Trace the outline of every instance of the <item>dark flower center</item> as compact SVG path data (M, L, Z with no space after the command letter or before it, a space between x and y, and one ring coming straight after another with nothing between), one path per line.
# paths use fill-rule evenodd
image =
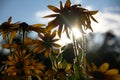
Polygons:
M24 31L28 28L28 24L24 22L20 24L20 28Z
M43 43L43 45L47 48L53 47L52 46L52 39L51 41L48 37L48 39L46 38Z

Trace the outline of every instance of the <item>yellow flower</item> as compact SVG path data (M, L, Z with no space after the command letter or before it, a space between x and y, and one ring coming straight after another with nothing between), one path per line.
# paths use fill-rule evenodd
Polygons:
M9 36L7 35L10 35L9 43L11 43L13 39L16 35L16 30L15 32L14 27L18 26L20 25L16 22L17 23L11 23L12 19L12 17L9 17L8 21L1 24L0 27L0 32L2 35L3 39L7 39L5 38Z
M29 31L42 32L44 31L44 28L41 27L46 25L42 24L37 24L29 25L25 22L23 22L18 25L20 26L15 28L18 28L19 31L27 31L28 32Z
M107 63L102 64L98 69L97 66L94 64L91 65L91 66L87 64L87 70L89 75L92 76L92 80L119 80L120 79L120 75L118 69L109 69L109 64Z
M40 74L42 69L43 71L44 65L40 62L41 63L36 63L36 61L31 59L30 54L29 52L28 54L26 50L16 50L18 51L14 51L13 55L8 55L8 61L6 61L2 62L6 65L7 65L7 69L5 69L2 73L6 75L16 75L20 76L31 75L34 73L35 74L40 72ZM39 65L39 69L38 67Z
M25 22L21 23L17 22L15 23L11 23L12 19L12 17L9 17L8 21L1 24L0 27L0 32L2 35L3 39L7 39L5 38L9 36L7 35L10 35L9 42L10 43L11 43L13 39L16 35L16 34L19 30L20 32L23 31L23 32L28 31L33 31L40 32L44 32L44 28L41 27L46 25L42 24L37 24L29 25L26 23Z
M92 30L91 26L91 22L90 18L96 22L97 22L93 16L91 16L95 14L99 11L88 11L88 10L81 7L81 5L71 5L71 4L70 0L66 0L66 2L64 6L63 5L61 0L60 3L60 9L54 6L50 5L48 5L48 8L55 12L56 12L56 14L52 14L47 16L45 16L45 18L48 17L55 17L55 19L54 19L48 23L48 25L47 29L50 30L56 27L57 25L58 27L58 33L59 37L61 37L61 33L64 26L64 31L66 31L68 38L69 36L69 32L68 27L70 30L73 25L74 27L74 23L77 21L79 22L77 22L78 24L80 29L82 29L82 27L83 25L85 29L90 29Z
M51 70L46 71L46 73L45 73L45 77L47 77L49 80L54 80L54 79L57 79L57 77L58 77L60 80L65 80L65 77L67 74L71 74L72 71L71 67L72 68L72 65L68 63L65 62L58 62L58 64L56 63L56 64L53 64L52 69ZM57 76L56 75L57 75ZM58 76L59 76L59 77Z
M37 53L45 52L44 53L46 58L47 57L48 58L51 51L52 51L53 47L62 47L58 44L56 43L54 43L60 39L55 39L56 33L56 31L54 31L51 35L51 32L47 32L43 34L39 33L38 36L41 38L39 40L35 40L33 43L33 46L35 46L34 52Z

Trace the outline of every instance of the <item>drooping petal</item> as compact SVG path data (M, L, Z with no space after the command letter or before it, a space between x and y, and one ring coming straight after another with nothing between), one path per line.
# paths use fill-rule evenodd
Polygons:
M90 18L94 21L98 23L98 22L91 14Z
M13 38L16 36L16 31L12 31L10 36L9 43L12 43Z
M62 28L63 30L63 24L60 24L58 30L58 35L61 39Z
M69 31L67 25L65 25L64 30L65 31L68 38L70 39Z
M47 7L53 11L58 13L60 10L56 7L51 5L47 5L49 6Z
M46 58L49 58L50 50L51 49L47 49L44 54Z

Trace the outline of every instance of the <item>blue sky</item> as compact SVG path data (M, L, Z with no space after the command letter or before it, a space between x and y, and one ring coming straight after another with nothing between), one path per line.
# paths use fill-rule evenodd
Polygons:
M47 5L53 5L59 7L59 2L60 0L0 0L0 23L4 22L5 21L10 17L8 16L12 16L13 20L13 22L21 21L22 22L26 22L30 24L41 23L47 24L47 22L51 19L43 19L42 17L51 13L53 12L47 8ZM99 12L94 16L98 21L99 23L92 22L92 24L94 32L105 32L109 30L113 30L117 35L120 35L120 4L119 6L120 0L71 0L72 4L81 4L82 6L83 7L88 8L90 10L99 10ZM61 0L64 4L66 0Z
M53 5L59 7L59 2L60 0L0 0L0 24L7 20L11 15L13 19L13 22L21 21L22 22L26 22L30 24L43 23L47 25L47 22L51 19L47 19L41 18L44 16L52 13L52 11L47 8L47 5ZM107 32L105 31L111 30L116 34L120 36L120 4L119 6L120 0L71 0L72 4L80 4L83 6L81 7L88 8L90 10L99 10L99 12L94 16L97 20L99 23L92 22L92 25L94 32ZM72 42L66 38L65 35L64 33L60 41L58 42L63 45ZM99 45L102 43L103 39L103 37L101 36L96 37L99 38L97 42L99 43ZM61 0L64 4L66 0ZM35 37L35 33L31 35L33 36L31 37ZM92 46L90 44L90 48L91 47L94 46L92 42ZM1 46L0 48L1 50ZM1 35L0 37L1 38ZM1 39L0 40L1 42Z

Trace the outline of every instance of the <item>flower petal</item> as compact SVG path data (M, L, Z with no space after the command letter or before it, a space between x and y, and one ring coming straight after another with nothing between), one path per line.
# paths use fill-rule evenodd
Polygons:
M60 14L52 14L50 15L44 16L43 18L51 17L55 17L59 15Z
M33 24L32 27L38 27L45 26L45 24Z
M16 31L12 31L11 34L9 41L9 43L12 43L13 38L16 36Z
M12 19L11 15L8 19L8 23L11 23Z
M111 69L109 70L104 74L112 76L112 75L116 75L120 72L116 69Z
M44 54L46 58L49 58L50 50L51 49L47 49Z
M55 12L60 12L60 11L57 7L50 5L48 5L48 8Z
M97 67L93 62L92 65L92 71L97 71Z
M104 72L108 70L109 66L109 64L107 63L105 63L101 65L98 70L101 72Z
M91 15L93 15L97 13L99 11L97 10L95 11L88 11L87 13Z
M69 8L71 4L70 0L67 0L64 7L67 8Z
M61 0L60 3L60 9L63 9L63 5Z

